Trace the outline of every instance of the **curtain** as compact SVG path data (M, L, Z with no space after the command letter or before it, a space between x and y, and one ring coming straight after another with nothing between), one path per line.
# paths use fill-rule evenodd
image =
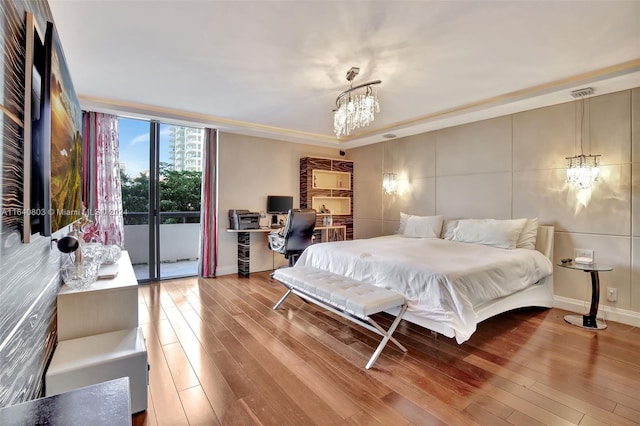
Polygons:
M112 244L124 248L123 225L123 212L120 177L119 150L118 117L106 114L93 112L83 112L83 172L84 176L83 197L88 216L93 222L89 229L85 229L85 239L100 242L105 245Z
M198 267L200 276L205 277L211 277L215 276L217 261L217 167L218 135L217 130L207 128L205 131L205 137L203 151L202 189L201 194L201 216L200 221L201 225L200 248L199 264Z

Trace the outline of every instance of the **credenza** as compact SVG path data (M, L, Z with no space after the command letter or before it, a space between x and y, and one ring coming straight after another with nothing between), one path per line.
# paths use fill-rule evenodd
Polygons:
M58 343L45 376L45 395L48 396L122 377L128 377L130 383L131 413L139 412L147 409L148 358L143 333L138 324L138 283L128 253L124 250L117 264L101 267L101 275L105 274L110 277L97 280L86 290L75 290L63 284L57 296L57 315Z
M101 267L117 270L115 277L108 279L99 279L86 290L75 290L63 284L57 296L57 312L58 340L61 341L119 330L138 327L138 283L127 251L123 251L122 255L117 264L117 268L113 268L114 264Z

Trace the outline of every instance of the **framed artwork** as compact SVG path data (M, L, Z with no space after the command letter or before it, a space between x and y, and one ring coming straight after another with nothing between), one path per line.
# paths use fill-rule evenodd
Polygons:
M51 232L55 232L77 220L82 215L82 113L57 32L53 23L49 22L47 26L46 45L50 46L49 55L47 62L48 86L49 107L47 112L50 122L50 208Z

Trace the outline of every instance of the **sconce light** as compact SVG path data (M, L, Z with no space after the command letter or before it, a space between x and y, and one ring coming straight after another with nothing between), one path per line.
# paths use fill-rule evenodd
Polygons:
M579 106L581 107L580 130L580 154L570 157L566 157L567 162L566 181L579 189L590 189L593 183L598 179L600 171L599 166L599 159L600 155L591 155L590 148L590 130L589 131L589 154L584 156L584 138L585 128L590 129L590 104L585 127L585 97L593 94L593 88L589 87L570 92L572 96L577 99L580 98ZM576 117L578 112L576 106ZM577 135L576 137L576 145L577 143ZM575 120L577 122L577 116Z
M395 194L397 190L398 187L397 176L395 173L388 172L383 174L383 187L386 193L389 194Z

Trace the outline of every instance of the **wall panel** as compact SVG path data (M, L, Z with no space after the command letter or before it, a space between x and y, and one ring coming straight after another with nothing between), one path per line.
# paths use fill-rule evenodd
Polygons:
M416 215L434 215L436 210L436 185L435 187L436 180L434 176L427 178L415 178L408 181L400 181L400 187L398 196L390 195L384 195L390 202L384 205L383 212L383 218L389 219L399 220L400 212Z
M370 238L386 234L383 230L382 225L380 220L375 220L363 218L357 219L354 218L354 239L359 239Z
M565 169L532 170L513 173L513 217L539 217L542 223L553 224L560 231L618 235L630 235L630 207L631 197L630 184L631 172L629 164L602 167L603 178L594 188L590 195L588 191L580 193L564 182L566 175ZM585 207L578 198L588 200Z
M630 309L636 312L640 312L640 238L633 237L631 245L632 254L631 259L631 272L630 295Z
M631 91L631 126L632 148L632 162L636 163L640 162L640 88L636 88Z
M576 108L572 102L524 112L513 115L513 171L539 169L564 168L566 163L565 157L574 155L576 145L575 130Z
M594 249L596 262L602 263L613 267L613 271L599 273L600 283L600 305L606 305L628 310L631 309L631 250L629 238L604 235L594 235L575 233L557 232L555 236L555 245L554 249L555 263L559 263L560 259L566 257L573 257L573 248L587 248ZM554 266L554 290L555 294L579 300L584 300L588 309L591 298L591 285L590 274L565 268ZM617 288L619 302L607 302L606 290L608 286Z
M589 153L588 148L590 144L590 152L594 154L607 153L601 157L602 164L625 164L631 162L631 91L627 90L603 96L595 97L590 100L585 101L587 116L590 120L590 126L586 130L584 145L585 154Z
M383 162L384 152L384 144L369 145L349 152L349 158L354 161L354 209L353 213L355 222L356 219L382 220L382 211L389 201L386 196L383 196L382 185Z
M473 174L466 175L438 177L436 183L436 213L443 215L447 218L462 218L466 217L481 218L491 217L498 219L511 218L511 190L512 178L510 172L501 172L499 173Z
M396 140L392 140L382 144L384 148L384 172L393 172L397 173L400 179L405 179L409 181L420 178L431 177L436 176L435 133L425 133L407 137Z
M437 141L436 148L437 156L436 167L438 176L510 171L512 160L511 127L511 116L506 116L479 122L467 124L446 129L435 132Z

